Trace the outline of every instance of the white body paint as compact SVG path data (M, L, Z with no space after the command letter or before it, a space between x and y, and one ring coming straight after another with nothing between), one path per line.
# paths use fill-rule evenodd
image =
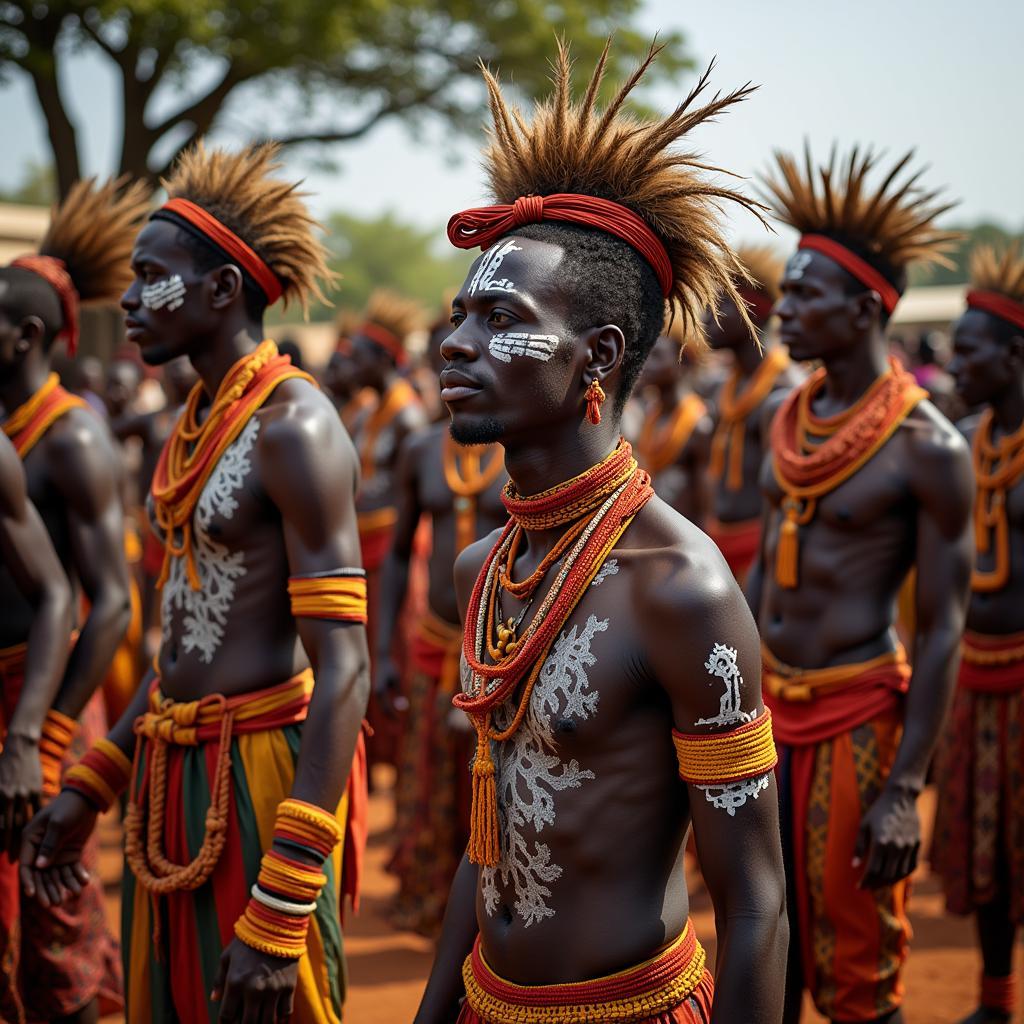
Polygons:
M469 289L469 295L473 295L478 291L493 290L511 292L516 290L513 282L507 278L496 279L496 275L505 257L513 251L521 251L522 247L515 245L511 239L506 239L492 247L484 256L470 282Z
M184 557L172 558L168 580L162 591L163 642L169 642L174 617L180 616L179 640L185 652L196 651L202 663L209 664L223 639L228 612L233 602L237 581L246 574L243 551L232 552L211 538L208 531L214 515L230 520L238 508L237 494L242 488L251 467L250 454L258 435L259 419L253 416L238 437L223 453L198 499L193 517L193 535L192 542L196 568L202 585L200 590L193 590L189 584Z
M707 800L718 809L726 810L730 816L734 816L737 809L743 806L749 797L756 799L763 790L768 788L771 772L739 782L716 786L702 786L696 787L703 791Z
M143 287L140 293L140 300L143 306L151 310L159 310L165 308L169 311L173 311L183 305L185 293L185 286L180 275L175 274L165 279Z
M525 717L511 740L495 747L501 840L501 858L498 866L482 869L482 892L488 916L493 916L502 900L497 883L514 888L514 909L527 927L555 915L548 903L552 884L562 875L562 866L552 863L550 848L532 837L555 823L555 793L580 787L584 781L595 779L595 773L581 768L576 759L565 763L559 758L552 725L553 719L573 718L585 721L596 713L600 693L590 690L586 669L597 662L590 649L595 635L608 629L609 619L599 620L591 614L581 631L577 625L559 637L540 672ZM510 724L515 708L505 704L495 714L495 724L501 729Z
M524 356L547 362L552 356L559 343L559 337L552 335L537 335L516 332L512 333L498 333L492 336L489 343L489 350L496 359L506 363L511 362L512 356Z
M798 280L803 277L805 269L811 261L812 257L812 253L804 250L798 250L791 258L788 263L786 269L786 277Z
M725 685L725 691L720 700L720 713L714 717L698 719L696 725L710 725L722 727L749 722L755 717L755 712L745 712L741 710L741 688L743 681L737 662L737 650L716 642L705 666L708 672L722 680Z
M601 567L592 581L591 586L595 587L599 586L609 577L617 574L619 571L617 559L608 559Z

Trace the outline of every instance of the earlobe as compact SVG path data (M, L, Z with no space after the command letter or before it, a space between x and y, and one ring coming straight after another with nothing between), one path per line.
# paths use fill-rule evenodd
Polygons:
M235 266L229 264L221 267L214 271L214 285L212 297L212 304L214 309L222 309L232 304L239 296L243 289L243 279L241 274Z
M40 318L35 316L29 316L22 320L20 326L20 335L15 345L15 349L18 354L23 354L28 352L34 342L42 339L45 335L45 326Z
M614 324L591 330L588 340L588 360L585 370L585 378L606 380L619 369L625 355L625 340L621 329Z

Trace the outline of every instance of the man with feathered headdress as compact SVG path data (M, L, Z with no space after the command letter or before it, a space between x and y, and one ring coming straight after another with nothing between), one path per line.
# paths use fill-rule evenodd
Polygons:
M737 282L739 293L758 332L757 344L752 344L747 326L732 300L724 296L717 307L706 310L705 327L710 348L731 354L732 369L715 396L716 424L711 453L711 516L706 530L723 553L737 579L743 582L760 547L761 527L760 473L766 442L764 426L766 402L773 393L791 389L801 377L790 364L787 349L769 339L768 328L783 272L783 263L768 246L742 246L736 251L747 277Z
M724 291L738 300L733 277L740 270L717 221L719 202L757 206L726 185L709 179L697 158L672 147L687 132L748 96L749 87L700 103L709 75L666 118L638 120L624 112L625 101L658 53L656 46L601 111L597 106L607 51L579 100L572 97L570 56L563 45L555 68L553 94L528 117L508 107L495 77L485 71L494 122L485 161L495 205L462 212L449 221L449 237L457 246L483 248L453 303L453 332L443 343L442 393L458 443L502 443L511 480L502 495L511 520L504 530L468 547L455 564L456 589L464 625L462 686L454 701L476 730L469 845L454 882L434 968L417 1017L419 1024L524 1020L663 1022L778 1021L786 932L770 717L761 704L756 629L721 554L700 531L658 498L619 432L622 409L674 302L686 333L699 335L702 309ZM713 980L689 918L683 871L684 839L691 822L718 917L719 958Z
M22 881L44 904L58 902L80 871L77 853L101 811L126 790L124 908L128 1019L340 1021L345 992L339 912L343 893L354 894L365 797L360 726L368 690L365 591L354 504L358 470L356 455L329 399L264 336L264 311L281 297L306 305L330 276L315 226L295 185L277 178L276 146L260 145L231 154L199 145L181 155L165 186L169 197L136 238L132 256L133 280L122 298L128 336L151 366L187 355L199 376L156 466L148 508L166 549L160 578L163 634L159 653L123 719L68 772L62 794L30 825L22 851Z
M0 397L3 407L3 429L24 462L30 496L47 525L63 567L88 606L56 697L49 708L35 755L44 761L43 795L52 797L60 787L61 767L73 742L78 754L106 729L101 696L94 697L129 624L130 606L117 455L107 428L84 402L63 389L50 365L55 341L62 337L71 356L77 351L80 303L114 302L131 276L128 263L132 239L148 207L148 192L141 184L78 182L55 212L37 254L21 257L0 271ZM20 917L23 1009L30 1019L89 1018L101 996L104 1006L120 1006L120 985L115 942L105 928L100 883L94 882L76 893L66 908L41 912L35 907ZM0 640L5 702L10 711L29 669L24 647L35 613L6 574L0 574L0 605L4 610ZM7 860L6 879L17 895L16 866ZM16 957L4 978L15 984L20 971ZM94 867L99 850L92 842L84 857ZM10 951L13 921L5 914L4 928ZM22 1019L5 999L0 1014ZM16 983L7 995L17 1000ZM12 822L15 832L27 822Z
M943 881L949 911L975 915L983 962L978 1011L966 1019L972 1024L1008 1024L1017 1008L1014 968L1015 936L1024 919L1024 810L1019 795L1024 769L1024 255L1019 241L1000 251L984 245L972 253L967 309L954 326L954 356L949 368L966 407L983 410L958 425L972 445L977 491L974 512L975 565L954 708L935 775L940 791L932 860Z
M969 455L961 437L889 354L884 329L906 285L910 263L939 261L955 237L935 227L935 219L947 208L907 170L912 153L882 171L877 153L854 148L846 158L815 169L808 151L804 169L783 153L766 187L779 218L802 233L798 248L787 264L776 309L782 339L796 360L819 360L822 366L782 401L771 424L770 461L762 476L768 506L761 554L746 587L764 642L764 696L776 719L784 841L790 885L791 945L787 1021L800 1016L801 983L811 991L820 1012L836 1022L899 1021L909 928L905 913L907 879L916 866L921 841L916 804L952 692L971 558L968 522L972 493ZM917 567L913 669L894 632L896 599L907 574Z

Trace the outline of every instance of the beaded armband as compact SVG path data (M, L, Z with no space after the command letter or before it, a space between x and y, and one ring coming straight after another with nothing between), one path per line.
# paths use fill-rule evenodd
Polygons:
M728 732L705 734L683 734L674 729L672 735L677 755L680 778L703 791L709 802L733 815L749 796L756 798L768 784L768 774L777 764L778 758L773 738L770 711L766 708L760 716Z
M42 728L39 750L42 775L42 792L44 797L51 798L60 791L60 780L63 761L78 729L78 725L75 720L51 708L47 713Z
M64 787L79 793L87 799L101 812L106 811L128 787L131 774L131 761L117 745L105 738L99 740L87 754L65 774Z
M327 619L365 624L367 620L367 586L365 570L360 569L339 569L323 574L289 577L288 588L293 616Z
M309 918L316 908L318 898L327 880L321 866L342 837L342 830L335 817L317 806L289 798L279 806L274 831L273 844L301 852L318 861L316 866L292 858L272 848L265 853L256 883L252 886L249 904L235 925L235 934L241 941L260 952L285 958L300 958L305 952Z

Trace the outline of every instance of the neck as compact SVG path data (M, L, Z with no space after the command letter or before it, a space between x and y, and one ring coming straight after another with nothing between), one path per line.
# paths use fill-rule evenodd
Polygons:
M32 349L12 373L0 386L0 400L6 416L10 416L16 409L27 401L45 384L50 372L50 360L40 347Z
M888 368L888 355L886 343L880 332L876 332L863 341L823 360L826 372L824 392L829 404L844 409L855 403Z
M192 366L200 377L207 396L212 400L229 370L238 360L255 351L263 337L262 324L251 324L232 334L223 336L213 344L190 356Z
M1024 381L1018 379L996 400L991 403L995 422L1001 434L1008 435L1016 432L1024 421Z
M762 363L769 350L765 343L764 332L759 329L757 345L749 338L733 349L734 363L741 377L745 379L753 375Z

